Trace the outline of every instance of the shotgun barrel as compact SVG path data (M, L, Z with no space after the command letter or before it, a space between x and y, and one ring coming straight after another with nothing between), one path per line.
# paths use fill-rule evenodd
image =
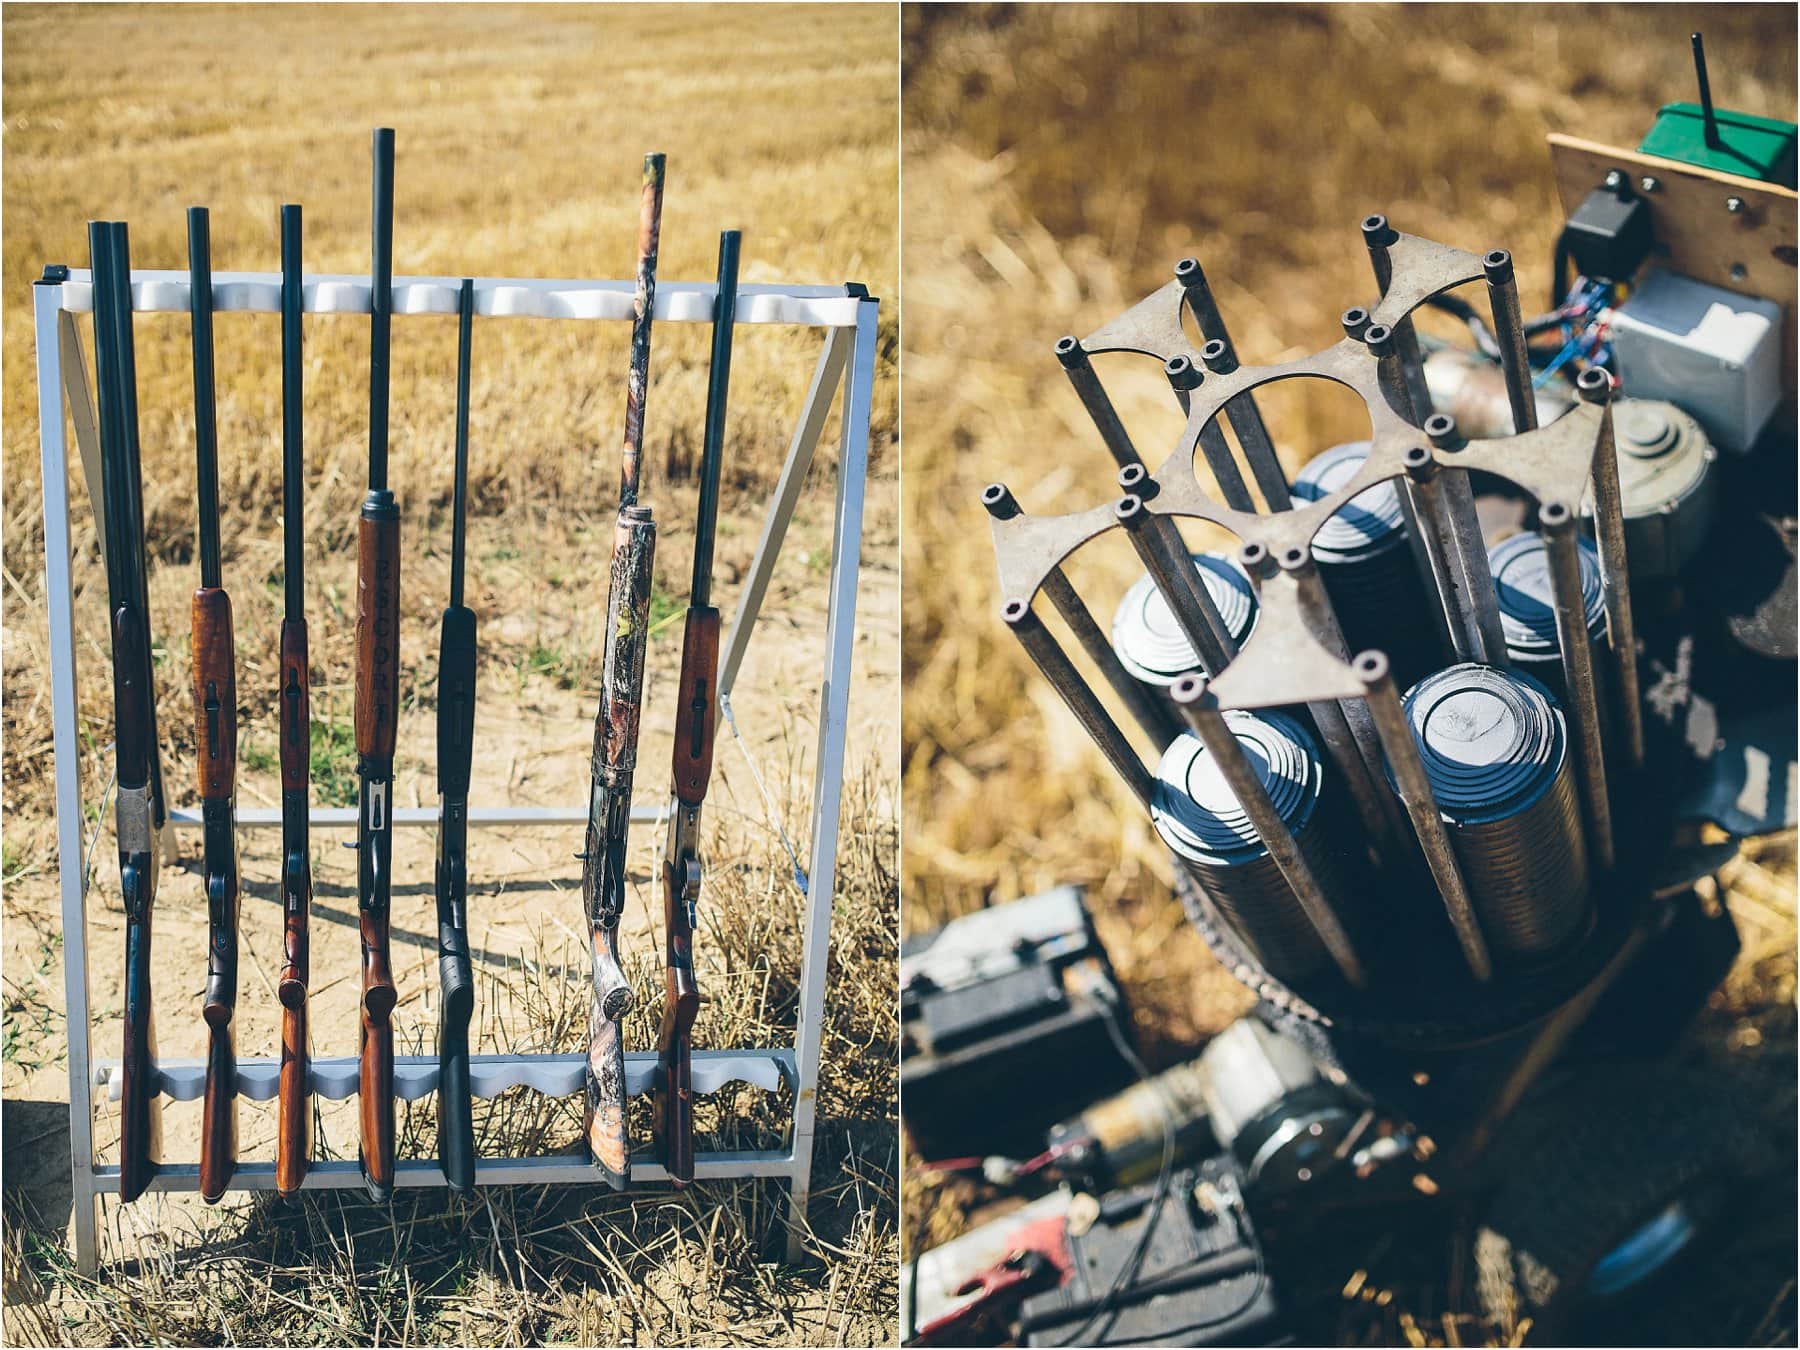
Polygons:
M637 288L629 365L620 508L616 522L607 607L601 692L592 750L590 809L582 850L584 908L590 932L593 992L590 1008L584 1123L592 1157L605 1180L617 1190L629 1183L630 1161L621 1020L633 1003L633 991L619 961L618 926L624 904L626 851L641 709L656 531L652 511L637 503L665 161L661 153L645 156L641 205Z
M467 930L467 811L471 774L477 653L475 613L464 602L465 530L470 380L474 282L465 278L460 291L450 602L442 617L437 705L437 776L441 801L435 878L439 940L440 1007L439 1038L440 1073L437 1094L439 1164L450 1188L462 1195L473 1194L475 1159L471 1098L469 1028L473 1012L474 986Z
M390 914L392 837L391 797L398 703L400 513L396 499L387 486L389 338L392 292L394 133L385 127L374 132L369 479L359 518L354 730L359 775L358 884L363 986L359 1094L361 1169L369 1195L378 1202L392 1197L395 1152L393 1081L395 985L390 965Z
M277 1190L285 1197L297 1193L308 1170L312 1146L312 1120L307 1029L309 964L309 918L311 894L309 826L310 741L310 674L304 602L304 510L302 213L298 204L281 207L284 599L284 616L280 632L278 708L282 827L283 962L277 996L281 1005L281 1057L278 1081Z
M685 627L672 765L673 797L664 872L666 955L665 1000L659 1038L653 1117L656 1148L672 1183L683 1187L694 1175L691 1033L700 1002L691 946L703 873L699 837L701 810L710 780L716 731L720 612L711 603L712 571L731 360L740 239L736 230L721 234L691 592Z
M191 630L198 775L204 831L204 883L208 906L208 966L202 1013L208 1028L199 1182L203 1200L213 1204L222 1196L235 1169L237 1152L236 1065L232 1023L237 991L239 870L235 841L236 693L232 606L222 582L217 456L209 218L206 208L196 206L188 211L188 228L201 586L192 597Z
M155 1038L150 989L152 924L159 868L156 834L164 818L156 727L137 428L128 235L123 223L90 222L95 301L96 380L99 399L102 492L113 660L117 794L115 815L126 926L126 956L121 1097L120 1192L124 1203L138 1198L148 1186L160 1163L161 1105L155 1082Z

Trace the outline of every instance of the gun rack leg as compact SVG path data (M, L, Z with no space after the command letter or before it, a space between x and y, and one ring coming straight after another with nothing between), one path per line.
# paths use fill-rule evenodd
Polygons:
M876 339L877 302L867 299L860 304L844 405L826 637L826 668L821 705L813 800L812 845L805 908L805 927L796 1036L797 1078L793 1121L794 1174L791 1188L788 1260L801 1259L812 1164L823 1009L832 908L855 621Z
M41 284L34 288L42 487L45 534L45 592L48 607L58 846L64 941L64 972L70 1091L70 1138L73 1236L77 1269L90 1275L97 1266L95 1202L92 1187L92 1128L89 1065L91 1051L87 996L88 975L82 865L83 851L76 666L73 626L72 554L66 433L64 415L65 377L72 382L66 389L79 437L84 416L90 433L95 419L72 318L60 310L60 285Z
M804 481L811 465L854 339L854 329L834 328L828 331L754 557L725 641L717 685L722 700L728 698L752 633Z

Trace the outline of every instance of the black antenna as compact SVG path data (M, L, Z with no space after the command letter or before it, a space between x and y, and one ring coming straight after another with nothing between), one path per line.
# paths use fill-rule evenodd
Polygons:
M202 586L211 590L221 588L212 287L211 280L209 214L205 206L188 209L188 244L191 294L190 309L195 404L200 568Z
M450 608L461 609L464 603L464 572L465 528L472 337L472 322L474 311L474 281L466 278L462 281L459 297L459 333L453 502L453 527Z
M1696 31L1690 35L1704 123L1704 140L1709 148L1718 149L1723 145L1719 136L1708 76L1702 34Z
M386 490L389 397L389 344L392 290L395 134L391 128L377 128L373 140L373 181L370 426L369 490Z
M302 213L299 204L281 207L282 325L283 474L285 569L285 617L290 620L304 621L304 535L303 354Z

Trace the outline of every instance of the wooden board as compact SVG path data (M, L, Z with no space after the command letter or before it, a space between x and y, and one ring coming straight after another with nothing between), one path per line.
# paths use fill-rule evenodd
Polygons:
M1784 306L1783 385L1790 408L1795 394L1795 357L1797 211L1800 195L1787 188L1553 133L1548 138L1557 188L1565 214L1572 213L1613 169L1624 173L1649 206L1656 249L1653 260L1683 275L1742 294L1765 298ZM1741 197L1746 209L1734 215L1726 207L1727 198ZM1644 194L1637 185L1647 176L1657 179L1657 190ZM1732 276L1734 266L1744 269L1741 279Z

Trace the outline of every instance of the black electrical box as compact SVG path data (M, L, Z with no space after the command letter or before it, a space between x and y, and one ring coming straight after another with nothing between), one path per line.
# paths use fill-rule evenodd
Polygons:
M1058 1288L1026 1297L1018 1321L1024 1345L1280 1346L1294 1343L1257 1234L1242 1202L1241 1177L1231 1159L1222 1157L1176 1172L1159 1209L1154 1183L1107 1195L1092 1225L1069 1235L1070 1275ZM1135 1273L1119 1279L1137 1253L1148 1224L1155 1226Z
M1116 1018L1119 1036L1129 1037L1131 1024L1113 973L1078 888L1070 886L959 917L938 931L905 941L901 955L902 1115L916 1147L926 1160L996 1153L1027 1158L1041 1152L1048 1127L1134 1080L1134 1073L1118 1048L1108 1021Z
M1624 184L1617 190L1601 187L1590 192L1565 225L1563 241L1578 273L1593 279L1617 282L1628 281L1647 257L1652 245L1650 214L1647 204Z

